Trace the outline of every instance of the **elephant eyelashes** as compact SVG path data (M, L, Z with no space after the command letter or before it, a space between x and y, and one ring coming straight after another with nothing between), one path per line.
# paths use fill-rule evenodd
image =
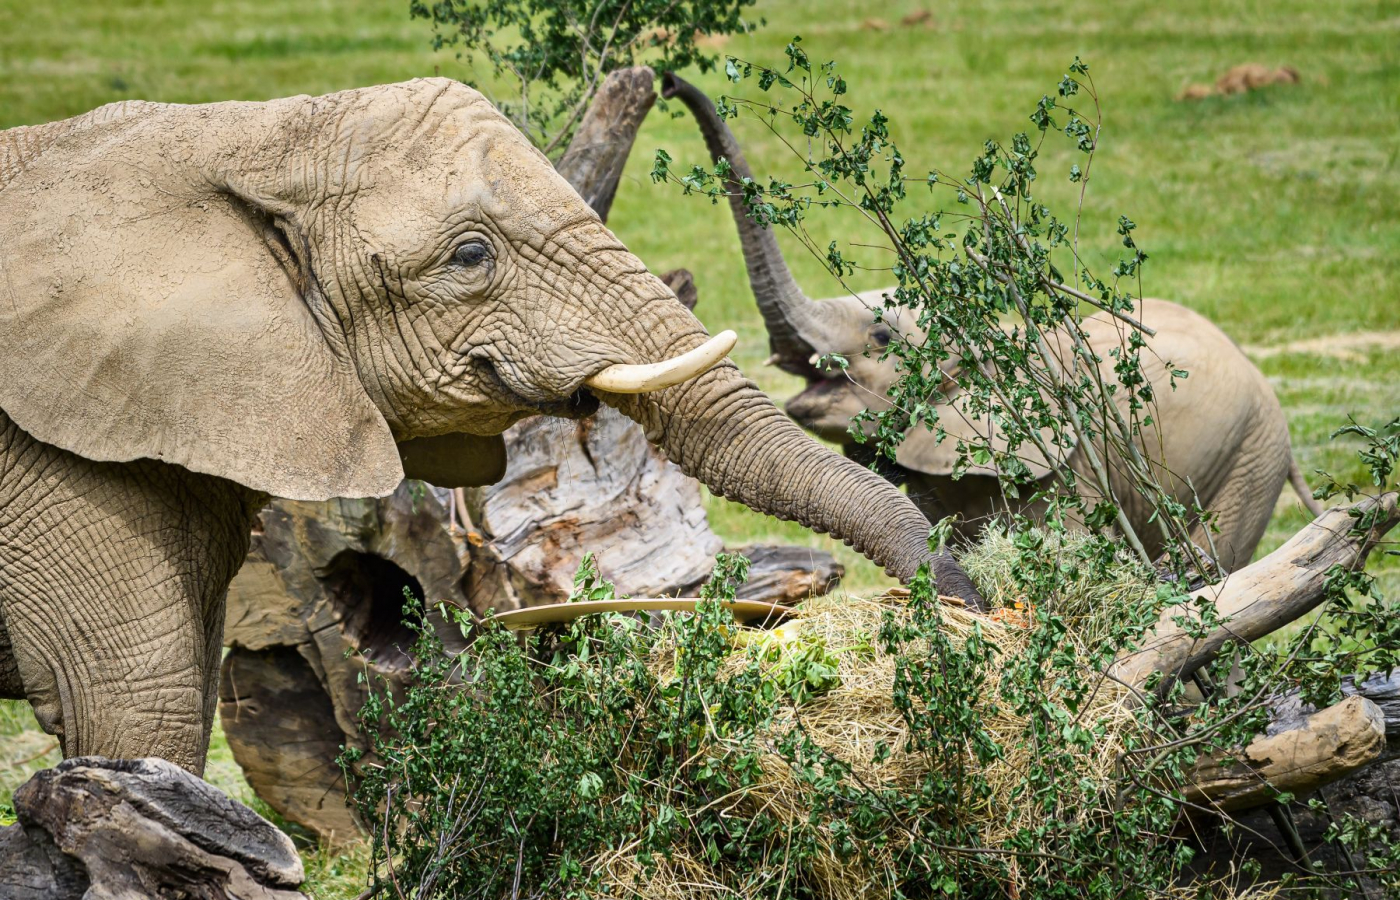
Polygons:
M456 263L467 268L476 267L490 259L490 250L484 242L475 240L466 242L459 246L453 256Z

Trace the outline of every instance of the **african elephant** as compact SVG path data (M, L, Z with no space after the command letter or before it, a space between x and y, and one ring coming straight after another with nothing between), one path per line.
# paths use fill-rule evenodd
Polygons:
M500 474L500 431L530 415L587 416L605 402L644 426L649 439L716 493L844 540L903 580L929 559L927 519L891 485L808 438L723 356L727 349L608 230L551 166L479 93L449 79L428 79L314 97L187 106L124 101L70 120L0 132L0 692L29 699L44 729L60 736L64 755L159 756L201 772L215 705L226 587L246 554L255 512L272 496L304 500L387 495L406 475L426 474L446 485L485 482ZM968 584L948 555L931 557L942 590Z
M1189 506L1197 497L1202 508L1216 515L1211 536L1197 523L1192 539L1202 548L1214 543L1218 563L1227 571L1250 561L1287 477L1313 514L1321 513L1293 459L1286 422L1274 392L1259 371L1224 333L1202 316L1171 302L1147 299L1135 315L1156 332L1142 355L1144 374L1156 389L1155 422L1140 434L1139 445L1177 501ZM772 232L749 218L738 182L753 177L735 138L706 95L669 73L663 81L663 96L679 98L694 114L714 161L727 159L732 171L728 201L739 232L749 279L769 335L773 364L807 380L807 388L787 402L787 412L802 426L859 458L869 453L848 434L852 418L863 409L888 407L887 393L898 377L895 358L878 359L895 330L914 339L921 336L911 313L884 310L890 288L812 302L804 295L787 266ZM956 393L940 406L940 422L950 437L941 443L927 428L909 432L887 474L908 484L909 494L932 520L956 511L962 536L969 539L1007 505L991 466L977 466L954 478L957 440L987 433L987 421L962 414ZM1156 556L1166 544L1149 506L1131 487L1123 468L1110 462L1110 485L1148 552ZM1075 447L1053 461L1023 449L1017 454L1037 479L1051 478L1055 465L1072 466L1082 486L1095 484L1082 448ZM1109 379L1115 359L1106 352L1122 343L1121 324L1105 312L1085 319L1084 327ZM849 369L817 365L825 354L839 354L849 361ZM1172 368L1186 369L1190 376L1170 386ZM1056 356L1071 359L1072 351L1062 346ZM992 448L1006 448L992 433ZM1120 411L1125 410L1124 392L1119 391Z

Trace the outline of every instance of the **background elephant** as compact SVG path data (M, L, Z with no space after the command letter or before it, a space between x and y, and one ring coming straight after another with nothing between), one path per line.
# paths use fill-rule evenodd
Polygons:
M1188 506L1195 500L1214 515L1218 532L1207 537L1198 523L1192 537L1202 548L1213 542L1220 563L1227 571L1249 562L1262 536L1286 477L1313 514L1322 512L1293 461L1286 422L1276 397L1261 373L1225 334L1203 317L1170 301L1144 299L1136 316L1156 332L1143 355L1144 374L1155 387L1154 425L1143 430L1139 444L1160 470L1174 498ZM853 441L848 431L853 416L865 409L887 407L886 394L898 377L895 360L877 358L896 330L913 338L920 334L911 313L875 322L889 288L817 301L809 300L796 283L771 232L748 217L739 182L753 176L735 138L709 98L687 82L668 73L663 82L663 96L679 98L695 116L713 160L727 159L732 169L728 199L739 232L749 279L771 341L772 363L807 380L807 388L787 402L787 411L799 424L823 438L843 445L849 455L868 458L869 450ZM988 423L962 415L956 394L940 408L940 421L950 437L940 444L932 431L920 428L907 434L887 474L907 484L910 495L931 520L957 512L962 535L971 538L1006 505L992 467L975 467L955 480L956 439L988 434ZM1155 556L1165 548L1162 533L1151 521L1152 508L1133 490L1121 466L1110 466L1110 484L1148 552ZM1083 323L1110 379L1113 361L1106 351L1123 343L1120 324L1104 312ZM1083 486L1095 483L1082 452L1070 450L1061 459L1050 460L1018 450L1035 477L1048 479L1056 465L1074 467ZM818 367L817 358L837 353L849 361L848 369ZM1170 368L1186 368L1190 376L1171 387Z
M605 401L645 427L648 438L715 493L843 539L902 579L929 559L927 520L889 483L811 441L727 361L716 364L702 324L607 229L545 159L478 93L450 79L429 79L322 96L194 106L123 102L65 121L0 133L0 595L3 691L30 700L43 727L61 738L64 755L161 756L200 772L213 714L226 588L247 550L254 514L270 495L306 500L384 495L426 467L441 481L479 481L500 471L499 432L530 415L587 416ZM946 554L933 560L943 590L958 592L960 571ZM692 360L640 394L654 360Z

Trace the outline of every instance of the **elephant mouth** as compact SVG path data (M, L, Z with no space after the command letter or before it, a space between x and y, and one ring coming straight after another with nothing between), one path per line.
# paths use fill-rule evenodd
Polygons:
M488 358L480 358L480 369L500 394L509 399L509 405L535 413L568 419L584 419L593 415L601 408L601 402L595 394L581 384L562 397L540 397L536 391L530 391L536 396L527 396L525 392L514 385L512 379L507 378L495 362Z
M563 418L580 419L589 417L595 414L601 407L601 402L598 397L586 388L580 387L567 397L559 411L549 413Z
M843 376L827 377L819 374L809 378L806 387L787 401L786 409L790 416L804 428L824 440L846 445L852 440L849 430L851 424L849 412L843 409L851 391L851 383Z

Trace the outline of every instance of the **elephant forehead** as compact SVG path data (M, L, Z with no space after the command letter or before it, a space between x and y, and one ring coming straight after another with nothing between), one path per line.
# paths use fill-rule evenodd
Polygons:
M534 147L498 114L479 116L471 110L459 110L449 121L416 143L366 160L368 177L356 178L354 212L357 228L385 246L406 250L432 243L444 235L477 225L486 225L510 242L541 246L553 235L572 226L601 221Z

